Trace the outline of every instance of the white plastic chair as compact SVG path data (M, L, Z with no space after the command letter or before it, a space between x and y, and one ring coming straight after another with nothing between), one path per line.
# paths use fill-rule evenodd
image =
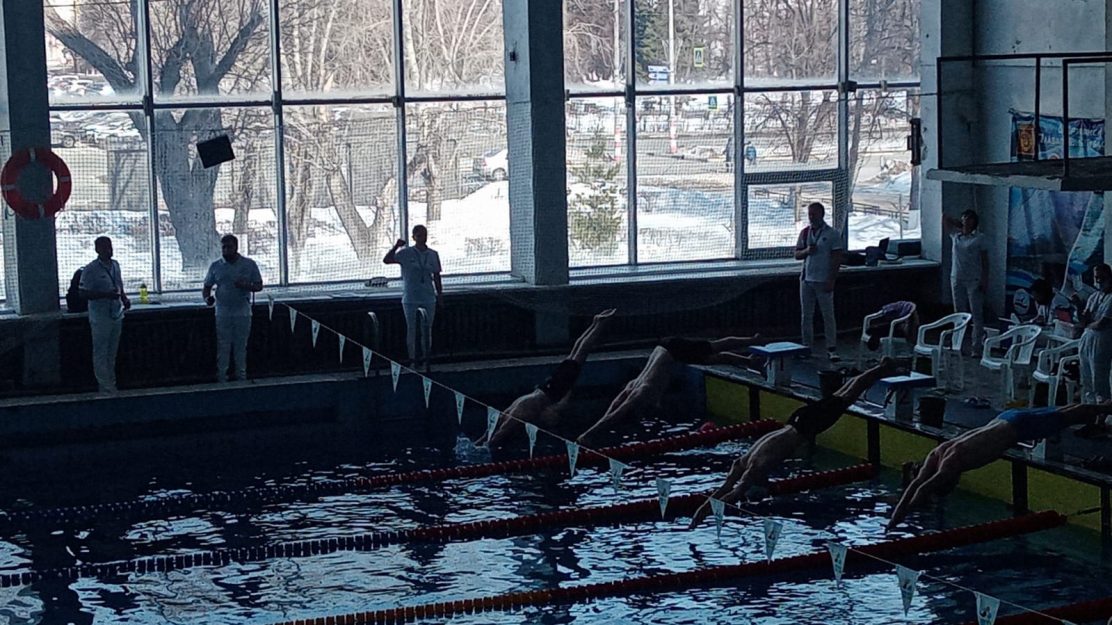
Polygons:
M882 356L895 357L898 346L907 346L907 340L903 338L898 338L894 336L897 326L907 323L917 310L917 306L912 304L911 312L890 322L886 336L880 340ZM865 347L872 338L869 332L871 322L884 316L882 310L864 317L862 332L858 347L856 363L857 367L861 369Z
M997 336L985 339L981 365L989 370L1002 372L1002 398L1006 404L1016 400L1015 391L1016 372L1023 374L1030 367L1034 350L1042 329L1036 325L1019 325ZM1001 343L1011 340L1011 344L1002 357L993 355L993 349L1001 349Z
M1058 390L1061 383L1066 382L1067 402L1072 401L1077 389L1076 383L1064 375L1067 368L1074 363L1078 365L1080 360L1079 353L1080 340L1073 340L1059 346L1042 350L1038 355L1036 367L1031 373L1031 382L1028 398L1028 405L1033 406L1036 385L1041 382L1048 385L1047 405L1052 407L1057 405Z
M917 362L920 356L930 357L932 366L931 373L942 386L944 379L949 375L950 361L956 354L958 365L958 389L964 384L964 362L961 356L961 349L966 331L972 319L971 313L953 313L931 323L919 326L916 344L913 349L912 371L917 370ZM927 341L927 333L941 329L937 343Z

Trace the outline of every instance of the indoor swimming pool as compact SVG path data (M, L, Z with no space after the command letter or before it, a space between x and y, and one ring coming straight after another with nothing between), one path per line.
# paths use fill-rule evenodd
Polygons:
M717 487L730 461L753 442L753 436L631 461L617 492L605 467L583 465L570 480L566 460L548 469L419 482L383 488L342 488L361 477L490 463L489 453L469 447L452 432L429 433L416 426L406 439L385 444L366 429L331 424L124 441L72 453L1 489L5 517L0 574L46 572L68 567L307 541L312 542L437 525L461 524L657 498L657 478L671 482L673 498ZM728 514L719 540L713 521L688 531L686 517L609 523L561 523L504 537L439 541L401 540L383 546L183 567L179 570L84 576L77 580L48 578L0 589L0 623L275 623L526 591L617 581L635 577L765 560L761 521ZM827 566L790 574L764 575L684 588L540 607L416 619L423 623L854 623L962 623L975 619L973 595L924 577L905 621L895 575L890 568L848 568L840 586ZM1035 609L1112 595L1112 562L1095 532L1066 526L899 560L924 574ZM1009 517L1004 504L958 492L944 506L912 516L912 525L886 537L882 526L899 489L898 476L888 471L875 478L747 504L748 509L784 522L775 558L821 551L832 538L852 546ZM166 514L102 514L71 506L179 500L191 494L203 497L194 509ZM821 449L787 466L776 478L857 465L858 460ZM703 421L699 416L679 423L650 422L636 435L640 441L690 432ZM65 505L72 515L28 523L11 522L27 511L56 510ZM560 454L564 444L541 440L536 453ZM268 497L228 497L224 504L209 494L267 492ZM57 486L49 498L38 496L46 483ZM1018 609L1001 605L1001 617Z

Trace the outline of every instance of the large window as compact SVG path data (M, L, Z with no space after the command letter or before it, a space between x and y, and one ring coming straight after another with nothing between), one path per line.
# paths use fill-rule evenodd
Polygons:
M75 169L75 195L59 222L60 277L64 288L73 269L87 261L95 236L112 235L130 290L142 283L169 291L198 289L208 263L219 256L219 235L236 233L242 252L256 259L268 284L365 280L378 275L397 277L397 268L381 265L382 255L408 224L426 223L448 274L500 272L509 270L509 213L505 127L502 8L499 0L406 0L398 17L393 0L281 0L277 16L267 0L145 0L89 3L78 0L44 0L54 143ZM231 141L235 159L205 167L197 144L226 135Z
M426 224L448 274L505 272L511 265L502 0L139 0L114 2L44 0L54 145L75 168L75 196L59 223L60 279L87 260L93 237L113 236L130 288L196 289L223 233L236 232L271 284L354 281L398 273L379 262L386 248L416 223ZM853 248L884 236L918 237L917 178L904 143L909 119L918 115L919 0L672 0L564 0L569 263L573 267L786 256L802 202L820 197ZM235 159L205 168L196 144L225 135L231 139Z

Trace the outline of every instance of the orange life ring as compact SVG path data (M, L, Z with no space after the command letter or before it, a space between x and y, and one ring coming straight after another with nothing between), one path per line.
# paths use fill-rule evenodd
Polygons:
M16 214L28 219L36 219L54 216L63 209L72 192L72 180L70 170L64 161L50 149L40 148L24 148L14 152L0 172L0 190L4 199ZM28 165L36 160L49 170L57 180L57 187L49 197L41 202L34 202L26 199L18 188L18 179Z

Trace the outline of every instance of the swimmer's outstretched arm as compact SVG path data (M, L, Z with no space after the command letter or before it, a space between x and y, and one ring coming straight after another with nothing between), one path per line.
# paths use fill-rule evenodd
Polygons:
M752 480L749 468L749 452L734 461L724 483L710 495L710 498L721 500L728 504L733 503L741 499ZM710 513L710 502L708 498L696 511L689 525L689 529L695 529Z

